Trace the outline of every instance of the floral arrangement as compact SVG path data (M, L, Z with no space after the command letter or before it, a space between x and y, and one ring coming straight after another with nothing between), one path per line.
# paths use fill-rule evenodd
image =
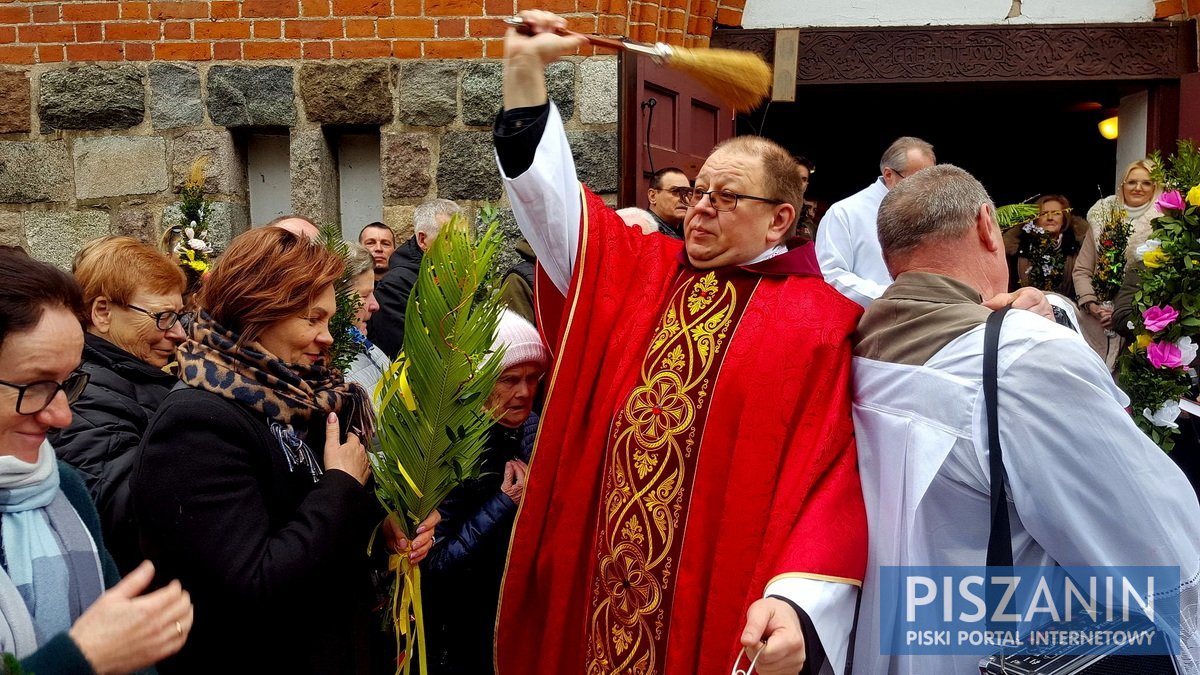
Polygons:
M201 156L194 163L180 193L180 222L166 233L167 240L175 242L169 251L176 257L188 280L186 295L194 293L203 277L208 271L213 250L208 241L208 220L211 214L211 201L205 196L203 171L207 157Z
M1191 142L1180 140L1176 155L1164 162L1155 157L1155 179L1165 188L1157 204L1164 214L1152 222L1151 238L1136 251L1144 267L1140 272L1141 287L1134 297L1135 319L1129 323L1137 338L1119 361L1119 382L1130 398L1135 421L1166 452L1174 448L1174 436L1178 431L1179 399L1189 394L1195 372L1190 366L1200 346L1200 184L1200 153Z
M457 216L445 225L424 257L407 307L403 348L376 391L378 450L370 454L377 497L408 539L458 483L477 476L489 429L495 421L483 405L500 375L502 353L491 351L502 307L495 277L490 270L501 243L495 210L484 209L483 220L488 230L474 242L465 222ZM408 555L392 555L389 566L396 574L392 592L390 617L395 627L399 670L409 673L415 654L421 675L427 674L420 567L410 564Z
M1112 302L1122 286L1126 263L1126 249L1132 229L1132 223L1119 200L1113 199L1110 204L1108 211L1103 214L1104 222L1096 242L1097 248L1097 258L1093 281L1093 288L1099 301Z
M1060 287L1064 278L1065 255L1059 243L1059 236L1049 233L1032 221L1021 226L1025 235L1021 253L1030 263L1028 274L1028 285L1044 291L1053 291Z

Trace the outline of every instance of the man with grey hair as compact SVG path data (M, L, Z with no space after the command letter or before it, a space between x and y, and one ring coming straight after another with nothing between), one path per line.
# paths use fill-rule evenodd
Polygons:
M855 194L832 205L821 220L816 239L816 254L825 280L847 297L866 307L893 281L884 264L876 231L876 218L881 201L888 192L903 180L920 170L937 164L932 145L918 138L905 136L895 140L884 153L880 162L880 175L874 183Z
M454 216L462 213L461 207L454 202L446 199L433 199L416 207L413 218L414 234L406 243L395 249L389 260L388 270L379 281L375 289L375 296L379 304L379 310L367 323L372 342L390 358L395 358L403 346L405 314L409 295L415 283L424 252L428 250L444 225L448 223Z
M916 653L893 641L909 627L902 605L882 602L883 597L904 597L903 575L882 574L884 568L923 566L984 566L992 525L987 412L983 400L984 326L992 311L980 301L1003 292L1009 283L1004 244L987 191L970 174L950 164L923 170L889 191L878 212L880 251L894 282L868 307L857 329L852 370L855 395L853 410L861 480L868 513L869 553L855 644L854 666L865 673L926 674L979 672L981 654ZM1183 658L1176 660L1181 672L1196 673L1197 607L1194 588L1200 577L1200 506L1186 478L1168 457L1138 429L1125 409L1130 399L1118 389L1104 364L1077 333L1031 312L1015 310L1004 316L998 351L998 429L1006 480L1013 566L1176 566L1191 598L1183 597Z

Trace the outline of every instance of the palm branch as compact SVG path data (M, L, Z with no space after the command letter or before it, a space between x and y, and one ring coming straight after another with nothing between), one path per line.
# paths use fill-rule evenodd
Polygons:
M997 223L1003 231L1017 225L1028 222L1034 219L1039 215L1040 207L1036 204L1022 203L999 206L995 210L995 215Z
M404 347L375 392L378 414L377 427L379 450L370 454L378 497L390 514L396 514L406 537L432 512L456 485L477 475L493 418L483 405L500 375L502 353L491 351L502 307L498 287L489 271L500 244L499 231L494 221L477 243L473 242L464 222L457 217L443 228L424 258L406 310ZM393 557L392 568L399 572L393 591L393 616L397 629L397 648L405 636L403 671L408 672L415 642L419 655L420 673L426 673L419 568L402 555ZM416 616L415 628L409 625L409 610Z

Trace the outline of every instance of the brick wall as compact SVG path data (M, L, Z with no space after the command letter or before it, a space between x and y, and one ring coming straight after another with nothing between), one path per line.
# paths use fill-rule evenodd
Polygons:
M1200 16L1200 0L1155 0L1156 19L1183 19Z
M745 0L260 0L59 2L0 0L0 63L23 65L83 61L192 61L395 58L463 58L500 57L504 27L500 20L520 9L539 7L564 14L573 30L690 46L707 44L714 25L739 25Z

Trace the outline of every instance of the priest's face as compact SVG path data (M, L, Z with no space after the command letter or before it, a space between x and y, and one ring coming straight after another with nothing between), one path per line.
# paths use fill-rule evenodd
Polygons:
M712 154L698 173L695 183L697 193L711 191L724 194L724 199L718 194L716 204L712 194L692 197L684 222L684 232L686 252L692 265L701 270L745 263L780 243L794 216L793 207L750 198L754 196L774 201L775 195L765 194L762 160L752 154L730 149L722 149ZM732 199L728 193L742 195Z

